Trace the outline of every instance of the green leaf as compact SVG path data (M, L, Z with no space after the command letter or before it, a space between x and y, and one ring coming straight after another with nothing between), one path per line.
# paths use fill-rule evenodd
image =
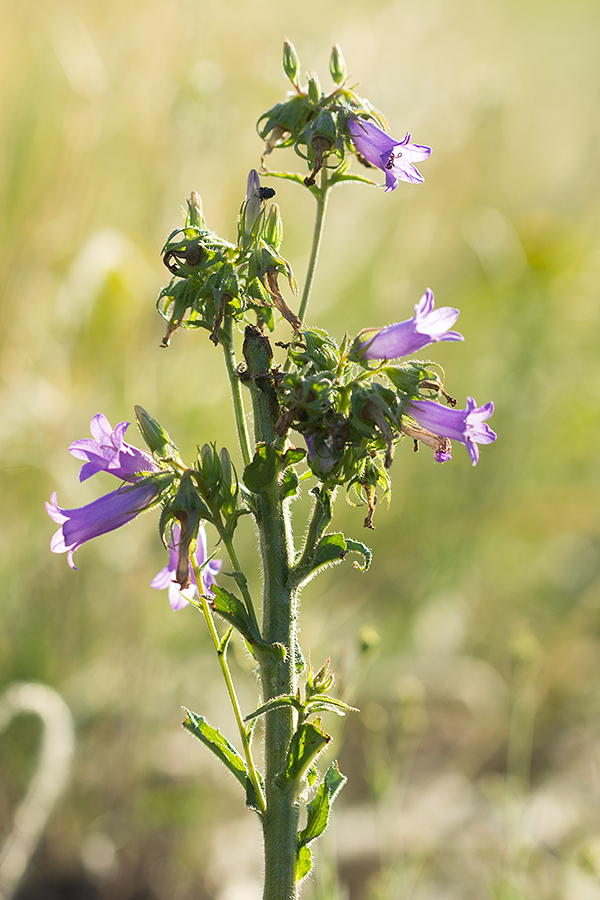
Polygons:
M347 541L341 533L326 534L320 541L316 548L312 563L311 569L314 570L326 564L342 561L347 551Z
M195 714L184 707L186 718L182 726L191 733L214 753L239 782L247 793L249 780L245 763L236 750L223 735L202 717Z
M301 703L296 698L291 695L280 695L280 696L273 698L265 704L260 707L252 713L245 717L244 721L249 721L275 709L281 708L285 706L290 706L302 712L303 708Z
M295 872L295 878L297 884L311 871L312 865L312 855L310 849L305 845L298 847L296 859Z
M303 460L307 454L307 450L291 447L282 455L281 460L284 468L297 464Z
M299 833L299 847L303 848L311 841L320 836L326 830L332 805L337 795L348 779L339 772L337 761L334 761L330 766L313 799L307 805L307 823L304 829Z
M306 703L305 713L306 717L317 712L326 711L335 713L343 717L348 712L358 712L359 710L350 706L337 698L326 696L318 696Z
M258 446L253 459L246 467L243 474L243 480L245 484L251 492L259 494L265 492L271 488L277 476L281 464L280 459L280 455L270 444L262 444Z
M240 599L232 593L216 584L212 584L211 591L215 594L212 603L215 612L232 625L243 635L250 644L262 644L263 642L260 636L256 632L250 621L246 608Z
M295 471L289 470L284 472L282 477L280 497L283 500L296 495L298 491L299 479Z
M361 554L364 558L364 565L361 565L355 562L353 565L361 571L366 572L371 564L372 558L372 551L362 542L350 538L346 539L347 549L348 552L355 552Z
M308 769L317 757L329 743L332 738L314 723L306 722L301 724L292 737L287 757L286 766L276 779L278 783L283 789L291 783L299 783Z

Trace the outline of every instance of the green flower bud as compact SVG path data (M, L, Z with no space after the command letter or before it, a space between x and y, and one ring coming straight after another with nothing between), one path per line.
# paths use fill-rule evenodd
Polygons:
M278 250L283 240L283 225L279 206L274 203L270 207L263 232L263 236L266 243Z
M151 417L147 411L137 404L134 408L136 419L139 429L147 445L153 453L160 457L174 457L179 458L179 454L168 433Z
M339 44L335 44L332 49L330 60L330 72L334 82L339 85L347 78L347 70L346 63Z
M300 61L294 46L289 40L288 38L284 38L283 53L283 67L286 75L294 86L298 86L297 78L300 68Z
M310 102L315 106L319 103L322 95L322 89L317 74L314 72L310 72L307 77L308 81L308 97Z
M192 191L190 198L187 201L188 209L186 226L196 227L204 230L206 226L205 220L203 214L201 198L197 191Z

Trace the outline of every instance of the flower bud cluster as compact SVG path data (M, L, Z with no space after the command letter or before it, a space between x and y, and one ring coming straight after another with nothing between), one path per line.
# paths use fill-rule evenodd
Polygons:
M174 331L179 327L207 329L214 344L224 341L223 326L227 319L245 320L252 310L260 322L273 331L276 311L282 314L297 331L300 325L298 318L288 307L278 286L279 274L285 275L293 294L297 289L291 266L279 251L284 234L279 207L273 203L266 209L266 202L276 194L272 188L262 187L257 171L252 170L248 178L246 194L238 219L237 244L232 244L207 229L198 194L194 191L188 202L185 226L172 232L162 249L163 261L173 276L170 283L159 293L158 310L169 324L162 344L167 347Z

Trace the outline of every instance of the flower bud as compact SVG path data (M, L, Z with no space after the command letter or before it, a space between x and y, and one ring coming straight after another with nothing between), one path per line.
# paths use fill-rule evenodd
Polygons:
M321 98L322 94L321 86L317 75L315 71L308 73L307 77L308 83L308 98L311 103L316 106Z
M198 474L196 479L201 489L204 496L207 500L218 491L221 480L221 463L215 445L204 444L200 450L198 458Z
M257 171L253 168L248 176L245 202L244 203L242 216L243 232L246 237L252 233L252 229L260 214L261 210L261 190L260 179Z
M297 79L300 68L300 61L294 46L289 40L288 38L285 38L283 48L283 67L286 75L293 85L297 87L298 85Z
M334 82L339 85L347 78L347 70L346 63L339 44L335 44L332 49L330 60L330 72Z
M147 445L153 453L160 457L177 456L178 458L178 453L167 432L151 417L147 411L137 404L134 408L136 419L139 429Z
M279 206L275 203L270 206L263 233L266 243L278 250L282 242L283 236L283 226Z
M187 200L188 210L186 226L197 227L201 229L205 229L206 225L203 214L201 197L196 191L192 191L190 198Z

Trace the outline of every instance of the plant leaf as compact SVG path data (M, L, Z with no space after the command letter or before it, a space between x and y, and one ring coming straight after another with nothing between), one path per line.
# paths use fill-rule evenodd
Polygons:
M372 558L372 552L363 542L348 538L346 540L347 552L355 552L361 554L364 558L364 563L362 566L356 562L353 565L361 571L366 572L371 564Z
M311 569L314 570L324 565L343 560L347 550L348 542L341 533L334 533L332 534L327 534L319 540L313 559Z
M303 847L323 833L327 826L332 805L337 795L348 779L339 772L337 761L333 761L327 771L313 799L307 805L307 823L304 829L299 833L299 848Z
M277 776L277 782L283 789L291 783L299 783L308 769L320 753L324 750L331 740L330 736L323 731L317 724L310 722L303 722L295 732L290 742L285 769Z
M298 848L296 859L295 872L295 878L297 884L311 871L312 865L312 855L310 849L305 845L303 845Z
M249 721L275 709L281 708L285 706L292 706L300 712L302 711L302 704L291 695L280 695L280 696L273 698L265 704L260 707L252 713L245 717L244 721Z
M215 611L217 613L237 629L246 639L251 644L262 644L263 642L260 636L256 632L250 621L246 608L242 601L232 593L216 584L212 584L211 590L214 594L214 598L212 604Z
M236 750L222 734L202 717L195 714L184 707L186 718L182 726L191 733L214 753L239 782L247 793L249 780L245 763Z

